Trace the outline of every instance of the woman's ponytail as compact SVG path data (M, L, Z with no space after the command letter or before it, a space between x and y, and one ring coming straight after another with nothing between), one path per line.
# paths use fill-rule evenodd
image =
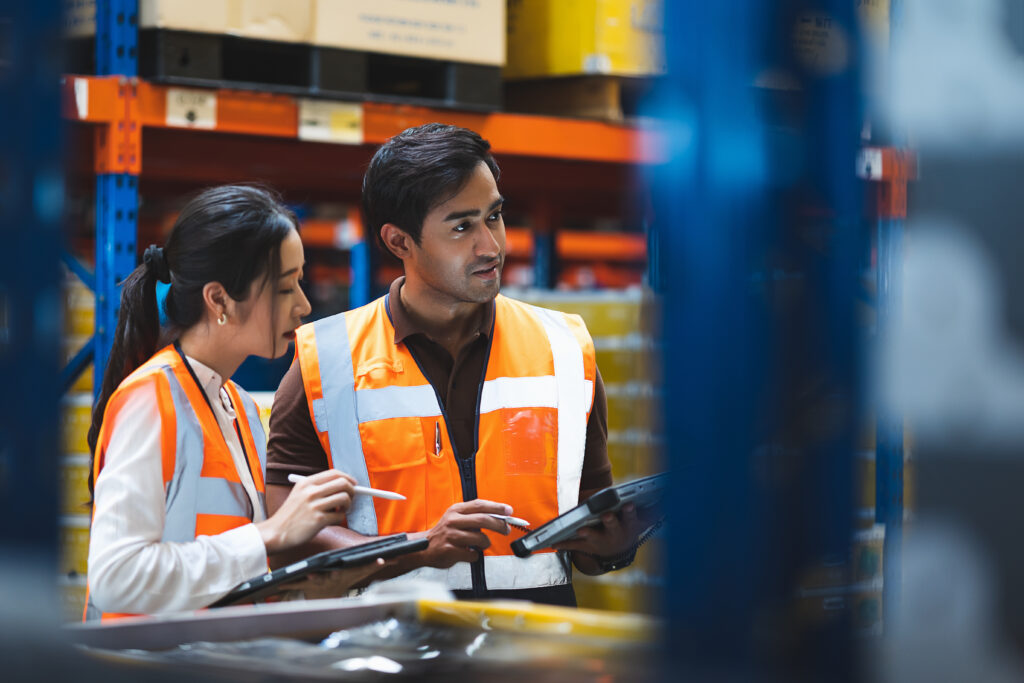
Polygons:
M122 381L156 352L160 334L159 314L156 300L155 285L157 281L170 282L170 273L162 249L151 245L145 252L143 264L137 267L122 283L118 321L111 350L106 365L98 398L94 406L91 425L87 436L91 459L95 457L96 448L106 406L112 394ZM92 467L90 462L89 489L93 490Z

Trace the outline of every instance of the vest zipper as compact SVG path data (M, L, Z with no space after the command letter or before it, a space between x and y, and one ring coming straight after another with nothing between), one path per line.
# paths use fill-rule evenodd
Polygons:
M495 310L495 319L492 323L483 367L478 385L475 415L474 446L472 454L466 458L460 457L451 434L447 412L437 389L430 380L415 352L410 346L406 347L423 376L428 378L440 411L445 423L445 428L460 475L460 480L464 502L478 498L475 474L475 455L479 448L479 427L481 398L490 357L496 314ZM471 563L472 598L482 598L486 596L487 590L483 551L479 551L478 559ZM385 295L385 310L390 321L389 295ZM497 306L492 300L492 306Z

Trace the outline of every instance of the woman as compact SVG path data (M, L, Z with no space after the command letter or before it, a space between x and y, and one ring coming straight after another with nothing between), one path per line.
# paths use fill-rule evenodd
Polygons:
M353 480L338 471L323 472L296 485L281 509L267 519L264 498L265 437L254 401L228 379L249 354L272 359L283 355L310 306L299 285L305 259L294 215L265 190L244 186L224 186L205 191L183 208L163 248L148 247L143 263L124 281L118 324L89 435L95 485L88 568L89 595L85 618L196 609L210 604L241 582L268 570L268 556L303 544L325 526L341 524L351 501ZM161 331L155 291L156 281L171 283L164 303L168 326ZM172 342L160 349L162 338Z

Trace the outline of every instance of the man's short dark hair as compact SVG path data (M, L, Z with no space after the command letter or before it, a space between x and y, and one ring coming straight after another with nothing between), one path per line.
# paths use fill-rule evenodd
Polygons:
M375 234L380 243L382 226L390 222L403 230L419 245L424 220L430 210L448 200L462 189L480 162L485 162L497 182L501 171L490 153L490 144L474 131L455 126L431 123L405 130L389 140L377 150L364 176L362 190L362 208L365 229Z

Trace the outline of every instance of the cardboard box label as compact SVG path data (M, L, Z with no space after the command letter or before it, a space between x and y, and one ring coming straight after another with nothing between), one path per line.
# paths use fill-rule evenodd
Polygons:
M350 49L453 61L500 65L505 63L505 0L322 0L316 0L312 43Z

